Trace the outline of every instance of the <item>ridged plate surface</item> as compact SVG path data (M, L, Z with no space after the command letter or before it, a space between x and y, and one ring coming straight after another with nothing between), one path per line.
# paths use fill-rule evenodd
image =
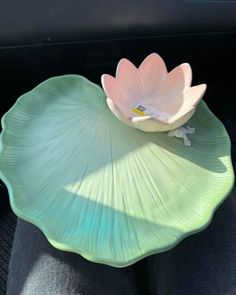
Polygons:
M119 267L129 265L146 256L169 249L186 236L202 229L208 224L215 209L229 193L232 187L234 178L230 156L230 141L224 126L209 110L204 102L200 103L188 126L196 128L196 132L188 137L193 141L191 147L185 146L182 139L168 137L166 133L146 133L123 124L107 108L105 95L101 88L81 76L67 75L49 79L19 98L15 104L2 120L3 130L1 135L0 176L8 187L12 209L20 217L38 226L44 233L51 244L62 250L75 252L92 261Z

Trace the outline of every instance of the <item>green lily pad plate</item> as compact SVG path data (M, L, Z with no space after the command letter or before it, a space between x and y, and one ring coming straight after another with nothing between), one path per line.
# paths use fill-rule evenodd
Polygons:
M12 209L19 217L36 225L41 229L51 244L59 249L77 253L92 261L119 267L127 266L149 255L167 250L175 245L186 236L203 229L208 225L216 208L230 192L234 179L230 155L230 141L224 126L209 110L204 102L200 103L195 114L187 125L196 128L196 132L188 137L193 141L190 147L184 146L182 139L168 137L166 133L146 133L128 126L117 120L107 107L105 94L101 88L81 76L73 75L67 75L49 79L19 98L14 106L3 116L0 153L0 176L8 187Z

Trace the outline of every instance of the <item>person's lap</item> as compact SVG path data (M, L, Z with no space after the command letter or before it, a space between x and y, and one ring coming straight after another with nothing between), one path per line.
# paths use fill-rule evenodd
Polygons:
M174 248L164 253L160 253L146 258L142 261L146 290L145 294L160 295L227 295L236 294L236 195L234 192L217 211L210 226L202 232L187 238ZM58 250L52 247L38 228L22 220L18 219L9 270L7 295L46 295L99 294L103 295L112 294L142 294L138 287L139 285L133 274L136 264L131 267L121 268L116 268L100 264L89 262L79 255Z
M58 250L51 246L45 237L39 229L33 225L22 220L18 219L9 268L7 295L16 295L20 294L29 295L53 295L82 294L90 295L93 294L125 294L129 295L136 294L135 285L133 280L132 273L129 268L115 268L101 264L89 262L79 255Z

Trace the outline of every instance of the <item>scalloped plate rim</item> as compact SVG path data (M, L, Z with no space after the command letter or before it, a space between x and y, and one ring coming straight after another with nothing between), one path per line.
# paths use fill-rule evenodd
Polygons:
M119 268L129 266L138 261L142 259L151 255L161 253L171 249L181 242L185 238L201 231L205 229L210 223L216 211L227 197L228 197L234 187L235 177L231 159L229 155L230 162L231 182L227 191L223 198L217 203L216 203L214 207L210 207L208 211L202 218L201 222L198 221L198 226L195 228L184 233L175 240L170 242L169 245L162 248L156 249L152 249L146 252L139 256L126 261L120 262L118 261L114 263L108 259L103 259L103 258L91 255L85 252L79 252L79 250L71 247L67 244L64 244L53 239L51 234L47 229L47 227L41 221L35 220L32 216L24 214L18 207L14 205L14 191L12 186L5 175L0 169L0 179L2 179L6 186L8 190L10 202L11 207L14 213L23 220L29 222L39 228L43 233L46 238L52 246L59 250L75 253L80 255L86 259L90 261L95 263L99 263ZM56 76L45 80L39 84L31 90L21 95L16 101L13 105L3 116L1 121L2 127L2 131L0 135L0 153L4 148L4 144L2 136L6 128L5 121L5 116L16 108L17 108L18 103L24 96L28 95L33 92L38 88L52 80L59 79L65 77L79 77L93 85L102 90L102 88L97 84L80 75L72 74L65 74L67 75ZM204 102L206 106L208 111L213 115L215 119L221 122L225 135L229 140L229 148L231 151L231 142L228 134L224 126L220 120L215 116Z
M27 216L23 213L14 204L14 195L12 187L10 183L2 172L0 170L0 177L6 185L9 193L11 207L14 213L23 220L31 223L40 229L50 244L59 250L75 253L80 255L90 261L95 263L99 263L116 267L124 267L129 266L138 261L142 259L151 255L161 253L171 249L181 242L185 238L194 234L200 232L206 228L210 223L216 211L220 206L223 202L229 195L233 189L234 181L234 177L230 188L227 193L215 207L210 209L207 215L207 218L202 218L202 222L196 228L191 231L186 232L176 239L176 241L172 242L167 246L159 249L152 249L144 254L137 257L129 260L125 262L120 262L112 263L111 261L103 259L99 257L90 255L89 253L84 252L80 252L77 250L72 248L66 244L58 242L52 238L50 238L51 234L42 223L35 219L31 216Z

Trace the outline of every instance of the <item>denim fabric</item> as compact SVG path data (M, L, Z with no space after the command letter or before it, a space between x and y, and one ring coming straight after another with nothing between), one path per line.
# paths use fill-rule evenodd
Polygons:
M236 295L236 196L235 191L221 206L217 211L209 227L200 233L191 236L185 239L178 245L169 251L148 257L130 267L122 268L115 268L90 262L76 254L60 251L52 247L39 229L32 225L19 219L16 230L9 270L7 295L70 295L75 294L92 295L114 295L118 294L127 295L140 294L149 295Z

